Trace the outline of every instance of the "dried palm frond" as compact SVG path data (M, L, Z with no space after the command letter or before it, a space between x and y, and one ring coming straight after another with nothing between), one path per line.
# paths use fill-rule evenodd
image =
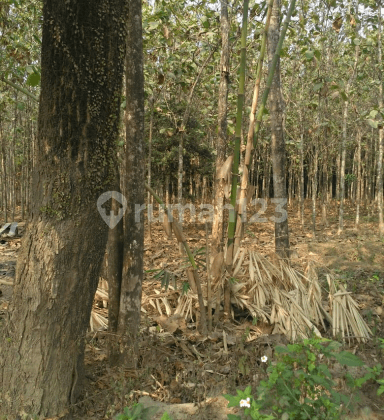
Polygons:
M329 293L330 307L332 315L333 333L334 336L340 334L343 339L348 339L355 338L359 341L366 342L370 337L373 334L359 313L357 304L353 299L350 292L347 292L343 285L339 284L337 287L335 280L331 275L327 274L327 279L329 286Z
M325 311L321 304L321 291L317 277L310 278L305 276L293 268L283 260L274 255L273 262L253 251L246 252L245 249L239 249L235 258L236 266L235 270L237 283L232 286L233 303L242 308L247 308L253 316L261 317L265 321L275 325L275 332L282 333L292 338L309 336L313 332L320 337L320 333L316 326L323 324L323 318ZM270 308L270 312L265 308Z
M93 310L92 310L91 314L90 323L90 329L93 333L93 331L97 331L106 330L108 327L108 319L100 314Z
M231 300L233 304L242 309L247 309L252 316L265 323L273 324L273 333L282 333L292 340L314 334L321 336L317 326L322 325L325 330L324 318L333 326L333 335L340 334L344 338L355 338L360 341L366 341L372 333L360 315L357 304L342 286L337 287L332 277L328 276L332 317L328 314L322 305L321 290L314 264L309 263L305 274L296 270L285 261L272 254L272 261L256 252L242 248L238 248L233 259L233 272L222 275L223 269L222 265L227 258L223 253L214 261L213 266L217 280L214 285L215 291L212 306L218 308L223 300L223 283L231 282ZM156 289L152 289L150 294L143 293L143 306L161 316L165 313L168 317L174 314L182 316L186 319L196 319L196 314L198 307L198 296L193 287L184 293L171 287L172 296L169 289L165 294ZM106 320L98 317L92 317L92 329L98 321L97 328L102 328L106 326ZM203 283L203 301L206 306L207 291ZM106 293L98 290L98 298L106 299Z

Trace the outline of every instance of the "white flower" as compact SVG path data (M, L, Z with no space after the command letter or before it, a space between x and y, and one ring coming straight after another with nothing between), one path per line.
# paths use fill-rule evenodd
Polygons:
M268 357L266 356L262 356L261 358L261 362L266 363L268 359Z
M250 398L248 397L245 401L244 399L240 401L240 407L245 407L250 408Z

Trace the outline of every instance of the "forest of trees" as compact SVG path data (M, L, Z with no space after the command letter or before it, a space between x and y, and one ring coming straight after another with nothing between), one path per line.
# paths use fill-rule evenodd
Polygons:
M236 203L238 184L240 197L287 200L287 205L294 208L302 226L310 221L304 218L304 200L310 200L312 211L311 228L315 235L317 222L326 227L329 206L338 205L339 235L343 230L346 203L354 208L356 229L363 213L378 216L377 230L384 236L383 205L383 104L381 3L373 0L296 2L279 1L174 1L82 0L66 2L11 0L0 2L0 222L14 221L16 212L29 222L18 263L12 306L7 327L8 348L0 355L0 386L6 414L29 408L42 415L57 415L76 399L83 368L84 346L83 340L106 248L109 274L116 284L110 288L112 307L110 329L122 336L130 324L128 341L135 337L139 324L144 234L143 219L135 224L135 204L154 201L144 190L154 191L168 205L175 203ZM101 192L120 189L129 202L123 225L110 231L99 216L95 204ZM289 259L288 219L275 223L276 253ZM241 223L229 224L226 268L230 267ZM225 244L221 220L214 219L212 236L214 252L219 253ZM228 168L233 188L219 175L229 157L233 156L233 167ZM230 299L227 295L224 311L229 314ZM115 347L110 354L124 360ZM177 239L184 244L181 225ZM255 101L255 85L260 92Z
M372 213L380 203L381 165L382 78L380 9L374 1L356 2L319 1L298 3L281 54L282 105L284 112L283 127L287 152L286 165L288 199L301 198L313 200L313 212L321 213L325 223L327 204L333 199L345 198L352 201L357 209L362 206ZM189 3L165 1L143 4L143 26L145 90L145 134L148 183L170 200L211 199L213 190L217 132L218 92L220 81L220 55L221 49L220 6L214 2ZM36 159L35 150L37 127L37 99L39 95L41 27L41 3L20 1L2 5L2 53L1 144L2 151L0 204L6 220L11 220L16 205L20 206L23 214L30 205L31 190L30 175ZM229 8L229 15L228 124L228 150L230 150L236 122L236 100L238 85L242 4L234 2ZM251 3L248 28L245 91L244 130L248 122L266 3ZM269 122L268 112L264 117L260 135L250 167L250 181L256 188L256 196L273 197L273 190ZM116 145L121 155L125 142L125 133L121 124L120 137ZM178 192L180 155L182 155L182 192ZM261 85L262 90L268 70L264 67ZM122 113L125 107L125 95L122 96Z

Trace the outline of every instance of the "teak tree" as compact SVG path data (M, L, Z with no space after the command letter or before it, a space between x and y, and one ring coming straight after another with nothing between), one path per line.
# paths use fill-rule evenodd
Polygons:
M275 223L275 247L276 253L283 257L289 257L288 215L285 209L287 198L285 171L285 163L286 157L283 127L283 120L282 99L280 81L280 60L278 58L271 88L269 101L270 105L271 125L271 150L273 173L273 181L274 199L276 200ZM281 5L280 0L274 0L270 25L268 32L268 54L271 67L273 58L275 54L279 40L280 14Z
M221 0L221 36L222 40L220 68L220 82L218 94L218 132L216 144L216 168L214 200L215 215L212 228L212 247L214 255L222 250L223 246L224 225L223 220L224 192L224 188L225 180L219 175L224 164L227 145L227 116L230 64L229 26L228 7L228 0Z
M124 254L121 291L118 326L118 333L124 343L129 344L134 341L140 325L143 270L144 236L144 226L143 213L138 211L138 207L143 206L145 195L144 129L144 85L142 31L142 19L141 0L131 0L129 8L126 71L126 160L126 177L123 191L128 203L127 209L124 220ZM127 351L120 352L121 357L126 363L128 359Z
M83 0L71 1L45 0L43 6L43 28L41 62L41 93L39 109L36 168L33 177L33 198L31 215L19 256L12 300L5 328L0 337L0 414L13 418L20 413L51 417L64 414L69 404L76 402L83 374L84 338L89 322L93 298L95 293L108 234L108 227L98 213L96 202L100 194L113 188L115 184L115 146L118 128L126 36L128 0Z

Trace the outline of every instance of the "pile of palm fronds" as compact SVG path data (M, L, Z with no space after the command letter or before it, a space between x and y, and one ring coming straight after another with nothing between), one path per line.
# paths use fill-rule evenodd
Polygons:
M216 292L212 294L213 298L211 307L216 308L216 299L223 300L223 283L229 281L231 285L232 299L233 306L246 310L257 320L273 325L273 333L282 333L293 341L300 337L307 337L313 333L320 337L320 326L326 331L326 325L331 326L333 335L339 335L343 338L354 338L360 341L366 341L372 333L359 314L357 304L341 285L338 290L334 279L328 274L330 309L330 314L323 308L321 288L313 264L308 264L308 268L304 274L295 269L283 260L276 257L271 260L255 252L244 248L240 248L234 258L234 269L230 276L226 271L213 287ZM161 315L170 316L176 314L181 315L188 319L194 319L198 311L198 295L191 287L187 293L177 290L170 286L166 293L152 288L150 295L144 289L142 305L145 312L152 310ZM208 307L206 285L203 283L204 305Z

